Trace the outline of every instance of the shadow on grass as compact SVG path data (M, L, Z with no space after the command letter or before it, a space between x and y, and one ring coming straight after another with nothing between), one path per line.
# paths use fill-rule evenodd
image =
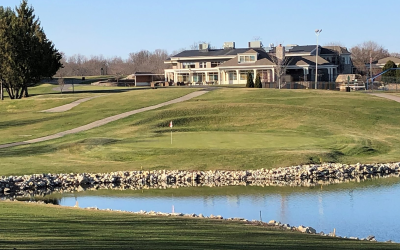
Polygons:
M29 144L25 146L5 148L0 150L0 157L25 157L34 155L51 153L57 150L56 149L56 148L52 146L46 145L39 145Z
M133 218L129 216L125 219L117 218L103 219L102 217L92 218L98 221L91 221L90 218L68 216L60 219L31 218L29 226L35 226L35 231L25 227L23 222L17 222L15 226L20 230L13 230L11 237L6 237L1 240L1 247L53 249L301 249L399 249L398 244L388 244L354 241L328 237L323 237L276 230L269 228L265 228L233 224L228 225L224 222L208 220L204 221L196 220L167 219L151 217L143 217ZM27 237L22 241L16 239L23 236ZM17 215L12 220L20 219Z
M147 88L141 88L123 89L112 89L106 90L108 89L94 90L75 90L74 92L70 91L63 91L62 95L72 95L80 93L96 93L100 94L111 93L121 93L130 91L145 90L152 89L149 87ZM30 93L31 98L33 96L38 96L46 94L47 95L59 95L62 93L60 92L51 92L49 93L31 94ZM124 88L126 87L122 87L120 88Z
M59 117L53 116L47 116L45 117L44 117L36 119L18 120L12 120L4 121L0 122L0 128L5 127L3 128L12 127L20 126L31 125L37 123L59 119ZM26 133L27 131L23 132Z

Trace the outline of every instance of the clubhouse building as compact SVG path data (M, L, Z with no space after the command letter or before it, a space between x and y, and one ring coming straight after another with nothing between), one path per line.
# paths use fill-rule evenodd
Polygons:
M248 48L236 48L234 42L225 42L222 49L211 49L208 44L200 44L198 50L185 50L167 59L164 63L169 65L169 69L165 69L165 77L166 81L182 84L192 83L193 84L245 84L247 80L247 73L250 71L253 76L259 73L262 83L268 83L275 82L277 78L278 62L284 62L284 66L285 72L281 79L286 82L300 82L315 81L315 72L317 67L318 72L317 76L319 81L324 82L334 82L338 74L348 74L352 73L352 69L351 54L346 48L338 46L325 46L307 45L301 46L297 45L275 46L271 43L268 47L264 47L260 41L248 42Z

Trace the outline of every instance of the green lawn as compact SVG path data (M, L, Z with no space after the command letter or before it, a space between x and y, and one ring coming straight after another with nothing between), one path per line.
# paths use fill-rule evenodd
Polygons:
M398 161L400 153L399 129L400 115L399 103L360 93L344 93L329 91L222 88L186 102L172 105L126 118L95 129L46 142L0 150L0 175L71 172L106 172L122 170L149 169L240 169L269 168L311 162L329 161L352 162L375 162ZM0 248L9 249L218 249L399 249L400 245L354 241L291 232L233 222L183 218L140 216L116 212L92 211L43 205L4 202L0 202ZM20 100L4 100L0 106L0 143L26 140L76 127L108 116L170 100L196 90L189 88L141 89L125 92L111 92L109 88L92 90L89 85L76 94L52 94L51 85L42 85L31 90L36 96ZM78 99L98 95L106 95L86 102L65 113L47 114L39 111L68 103ZM155 195L192 195L207 188L189 188L176 190L150 190ZM264 192L293 192L293 188L270 187ZM209 192L236 192L235 187L209 189ZM364 185L384 185L398 180L385 179ZM323 187L329 189L353 187L353 183ZM173 145L170 144L170 129L167 124L173 120ZM251 187L245 192L259 192L262 187ZM299 188L296 192L316 191L319 187L309 189ZM132 195L132 191L124 191L121 195Z
M328 161L349 163L364 162L381 162L398 161L400 153L400 141L398 137L400 133L400 103L357 92L346 93L330 91L250 89L231 89L225 88L212 91L207 94L183 103L176 104L126 118L89 131L42 143L1 150L0 174L22 174L48 172L105 172L121 170L151 169L243 169L268 168L306 163L315 163ZM4 122L0 134L0 142L7 142L21 140L21 134L31 134L30 138L57 132L115 114L161 102L187 93L194 89L175 88L153 90L139 90L123 93L116 93L84 103L66 113L52 114L35 113L34 100L27 99L33 103L18 109L10 117L8 122ZM170 144L170 131L168 124L172 120L174 124L173 131L173 145ZM30 112L24 112L27 106L31 107ZM12 125L18 122L22 125L16 127Z
M376 243L310 235L267 227L251 225L247 225L243 223L206 219L175 217L142 216L125 213L101 211L84 210L72 208L65 208L48 205L29 204L3 201L0 205L0 211L2 215L0 219L0 248L5 249L400 249L400 244L394 244Z
M0 115L2 118L0 122L0 144L36 138L42 136L52 134L69 129L84 125L100 119L132 110L156 104L173 99L194 91L190 89L165 89L161 90L143 89L136 89L132 91L117 93L108 93L86 92L72 94L40 95L29 98L18 100L11 100L7 99L2 102L0 108ZM66 104L85 97L97 96L102 95L102 97L93 99L87 102L83 103L69 111L60 113L44 113L40 111Z

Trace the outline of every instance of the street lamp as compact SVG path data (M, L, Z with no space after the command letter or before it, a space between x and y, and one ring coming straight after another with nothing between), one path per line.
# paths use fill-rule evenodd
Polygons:
M316 61L315 76L315 89L317 89L318 73L318 37L319 35L322 31L322 29L316 29L315 32L317 38L316 51Z

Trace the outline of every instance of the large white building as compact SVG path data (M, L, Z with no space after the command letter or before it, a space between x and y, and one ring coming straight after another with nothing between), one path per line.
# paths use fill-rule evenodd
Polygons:
M262 82L275 82L276 78L276 66L277 58L283 58L287 61L286 70L286 81L315 81L316 55L317 46L313 45L300 46L295 45L263 47L260 41L249 42L248 48L236 48L234 42L228 42L224 43L223 49L210 49L208 44L200 44L198 50L185 50L167 59L165 63L171 65L170 69L165 69L165 79L176 83L221 84L245 84L247 80L247 73L250 71L254 76L259 72ZM337 75L343 73L351 73L352 65L350 57L350 52L345 48L337 46L328 46L324 47L318 46L318 81L334 82Z

